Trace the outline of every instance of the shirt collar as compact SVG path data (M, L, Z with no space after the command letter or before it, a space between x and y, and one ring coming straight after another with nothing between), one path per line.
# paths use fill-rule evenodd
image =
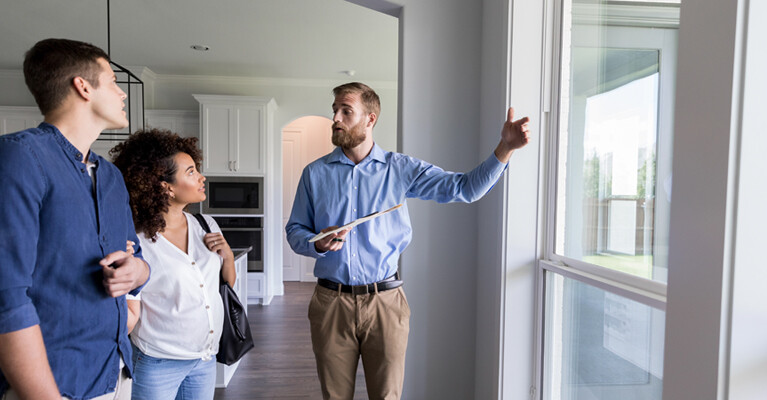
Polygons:
M348 164L353 166L354 164L344 153L341 147L336 147L330 154L326 162L327 164L334 163L339 163ZM371 151L367 157L360 162L360 165L364 163L368 160L374 160L382 163L386 162L385 156L386 152L375 143Z
M52 133L57 142L62 148L69 159L75 162L77 167L82 163L83 157L82 153L64 136L56 126L46 122L41 122L37 128ZM88 157L87 161L96 164L98 167L98 157L93 151L89 151Z

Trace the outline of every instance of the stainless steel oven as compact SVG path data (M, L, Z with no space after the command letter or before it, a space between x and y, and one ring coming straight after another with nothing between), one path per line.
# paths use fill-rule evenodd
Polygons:
M263 217L245 215L239 216L227 216L211 215L216 221L229 245L235 253L240 249L251 247L253 248L248 254L248 272L263 272Z
M263 177L219 176L207 177L206 184L206 200L201 203L202 213L207 214L214 214L263 215L264 211L264 201L263 196L264 194Z

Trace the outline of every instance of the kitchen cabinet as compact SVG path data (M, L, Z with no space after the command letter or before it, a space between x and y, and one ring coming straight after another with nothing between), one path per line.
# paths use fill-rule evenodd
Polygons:
M200 105L200 135L203 158L202 172L207 175L263 176L265 172L266 156L265 158L267 136L271 134L273 127L273 114L277 104L272 98L249 96L193 95Z
M247 315L247 299L248 287L247 256L248 250L235 254L235 265L236 275L237 277L233 289L242 304L245 305L246 313ZM216 388L226 388L239 365L240 361L238 361L230 366L220 363L216 363Z
M20 107L4 106L0 108L0 135L17 132L23 130L36 127L43 121L43 117L40 113L38 107Z
M199 114L195 111L169 110L145 110L146 117L145 122L147 128L159 128L169 130L183 137L199 137Z

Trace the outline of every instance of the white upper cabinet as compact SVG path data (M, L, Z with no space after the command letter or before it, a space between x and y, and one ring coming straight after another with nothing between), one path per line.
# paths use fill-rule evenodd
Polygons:
M208 175L247 175L260 176L265 174L265 161L266 139L272 129L274 111L277 105L273 99L264 97L243 96L193 95L200 104L200 138L204 157L202 171Z

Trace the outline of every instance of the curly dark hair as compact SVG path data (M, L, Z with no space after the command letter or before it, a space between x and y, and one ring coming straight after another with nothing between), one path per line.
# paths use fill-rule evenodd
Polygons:
M152 128L138 131L109 151L113 158L113 162L122 172L130 198L130 202L135 228L153 241L156 241L158 232L163 231L166 225L163 216L169 209L169 195L163 187L161 182L175 183L175 174L178 169L173 157L179 153L186 153L192 158L198 168L202 159L202 153L197 146L197 138L183 138L168 130Z

